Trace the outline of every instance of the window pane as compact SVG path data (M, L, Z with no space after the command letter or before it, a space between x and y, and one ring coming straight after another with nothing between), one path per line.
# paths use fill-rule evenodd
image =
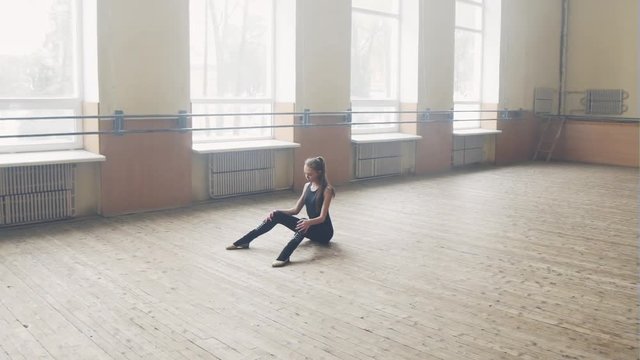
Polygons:
M456 29L455 34L454 85L454 101L480 101L481 91L482 42L482 39L480 34L474 32Z
M4 120L0 121L0 135L12 135L19 134L23 135L32 134L65 133L79 131L76 126L77 121L74 119L63 119L59 120ZM0 147L33 146L38 145L73 144L76 136L55 136L53 137L36 137L14 138L0 138ZM37 110L0 110L0 117L6 118L21 117L62 116L74 116L74 110L56 109L39 109ZM5 149L9 151L12 149Z
M21 0L19 1L0 1L0 62L0 98L38 98L75 97L77 91L75 85L76 52L75 37L76 28L75 11L75 0Z
M352 21L351 85L351 99L397 99L398 79L399 75L398 68L398 23L396 19L366 14L354 13Z
M454 110L457 112L454 112L454 129L480 128L480 120L481 114L478 110L480 109L480 103L473 104L454 104Z
M384 113L380 114L352 114L352 123L366 123L389 122L396 122L398 118L398 114L387 114ZM364 125L352 125L352 132L357 133L388 132L396 131L400 128L398 124L368 124ZM355 112L361 111L366 112L393 111L397 111L396 107L390 106L362 106L358 107L355 107L351 110Z
M272 41L272 1L261 0L190 0L191 58L191 93L193 98L263 98L271 96Z
M482 8L483 7L458 1L456 4L456 26L460 26L472 29L478 30L482 30Z
M252 126L268 126L272 124L272 116L264 115L240 115L236 116L219 116L197 117L192 117L192 128L222 128ZM272 130L269 128L260 128L256 129L235 129L203 131L193 131L193 141L198 142L215 140L219 140L243 138L267 138L272 136ZM252 113L271 113L272 109L270 104L257 104L243 103L241 104L192 104L192 110L194 114Z
M399 0L352 0L352 7L357 8L382 12L386 13L397 14L399 13Z

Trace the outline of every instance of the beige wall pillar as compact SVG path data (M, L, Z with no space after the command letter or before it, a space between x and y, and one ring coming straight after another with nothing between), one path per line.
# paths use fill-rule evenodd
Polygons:
M307 109L314 111L344 111L350 107L350 70L351 32L351 2L340 0L297 0L296 69L296 111ZM303 160L310 156L323 155L327 161L330 180L335 184L345 183L351 179L351 149L350 128L345 126L338 127L320 127L298 128L294 129L294 142L301 144L301 148L295 150L294 162L294 189L301 189L305 181L303 174ZM311 116L311 124L327 124L345 121L342 116Z
M436 110L445 110L453 108L454 43L455 9L455 1L447 0L425 0L420 3L419 71L418 96L418 110L429 108Z
M123 0L98 1L98 70L101 115L112 114L116 110L122 110L127 114L177 114L179 110L189 110L189 46L188 1ZM108 215L182 206L189 204L191 200L191 133L148 133L147 134L118 136L104 135L100 137L100 153L107 157L101 168L101 213ZM178 125L176 120L126 120L125 129L147 129L174 128ZM109 130L112 124L104 121L100 123L100 130Z
M537 143L539 127L538 120L531 111L523 111L520 117L512 119L497 121L497 129L503 132L496 135L495 146L495 165L506 165L521 162L525 162L532 159Z
M429 108L433 110L447 110L453 108L453 97L455 2L448 0L426 0L421 2L420 13L418 108L422 110ZM452 122L448 120L448 116L435 115L430 119L438 122L417 123L416 134L423 137L416 144L416 174L441 172L449 170L451 166L452 138Z
M451 169L453 140L452 135L452 122L448 120L436 121L423 123L419 123L417 135L423 138L418 140L416 146L416 174L437 173L446 171Z

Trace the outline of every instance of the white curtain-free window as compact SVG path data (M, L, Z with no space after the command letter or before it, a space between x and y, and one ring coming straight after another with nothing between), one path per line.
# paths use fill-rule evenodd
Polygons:
M274 0L190 0L190 40L192 112L197 114L240 113L269 113L273 112L274 94ZM193 117L193 128L263 126L270 126L273 122L273 115L234 115L221 116ZM203 131L193 131L193 138L195 142L235 139L267 138L272 136L272 131L269 127L260 129L238 129Z
M400 55L400 9L398 0L383 0L367 1L352 1L351 89L351 98L352 110L356 112L397 111L399 107ZM353 125L352 133L397 132L399 127L396 123L380 124L380 122L395 122L398 118L398 114L354 114L352 121L358 123L372 123L364 125Z
M480 118L491 118L491 114L484 116L480 109L488 110L497 108L499 89L499 69L501 0L456 0L455 34L454 77L454 110L461 111L455 113L454 129L477 128L481 126Z
M80 38L81 40L81 3L75 0L23 0L19 1L0 1L0 74L0 118L51 116L63 118L52 120L10 120L0 121L0 135L63 133L82 131L82 122L75 119L64 119L65 116L81 115L81 77L82 71ZM82 148L81 136L58 136L14 138L0 138L0 152L11 152Z
M483 43L483 5L482 0L456 0L455 35L454 76L454 110L458 111L454 116L454 129L476 128L480 127L480 121L481 113L471 110L479 110L482 102L482 77Z

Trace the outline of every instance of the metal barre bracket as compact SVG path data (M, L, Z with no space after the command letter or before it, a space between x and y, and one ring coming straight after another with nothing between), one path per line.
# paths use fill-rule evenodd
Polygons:
M502 120L507 120L515 118L519 118L522 117L523 110L522 108L518 110L510 110L507 108L503 109L505 110L499 111L499 118Z
M352 123L352 108L348 108L347 111L347 113L345 115L345 123Z
M114 114L113 125L113 130L115 131L116 135L121 136L123 135L124 127L124 112L121 110L115 110Z
M310 124L310 109L304 109L303 114L302 120L302 124L305 125L305 126Z
M420 120L424 122L428 122L431 118L431 112L430 114L431 109L430 108L426 108L426 110L421 114L420 119Z
M180 110L178 113L178 128L183 130L180 132L186 132L187 127L188 129L187 122L187 111L185 110Z

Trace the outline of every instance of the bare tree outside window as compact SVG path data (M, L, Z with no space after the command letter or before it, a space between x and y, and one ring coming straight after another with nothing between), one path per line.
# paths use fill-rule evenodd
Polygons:
M399 58L400 54L399 45L399 15L398 2L394 0L356 1L352 3L353 8L352 15L351 79L351 98L353 111L397 111L399 107ZM358 123L367 122L371 123L388 122L394 122L398 118L396 114L354 114L353 121ZM397 124L367 124L367 125L353 125L353 132L357 133L398 131Z
M79 91L78 40L78 3L74 0L22 0L22 1L0 1L0 83L0 117L18 117L78 115L80 106ZM80 123L74 119L65 120L27 121L0 121L0 134L22 134L71 132L79 130ZM80 140L72 136L13 138L0 140L0 151L12 151L23 148L43 149L61 147L79 147Z
M271 112L273 100L273 2L269 0L191 0L191 76L192 112L197 113L242 112ZM212 116L193 118L194 127L204 128L208 127L270 125L272 121L270 116L238 116L228 117ZM245 138L268 137L272 132L268 129L255 129L251 130L207 131L194 131L194 140L201 141L231 138Z
M463 111L455 114L454 120L460 120L454 123L454 129L475 128L480 127L480 112L471 111L481 109L482 99L483 20L483 5L482 0L456 0L456 15L454 69L454 110Z

